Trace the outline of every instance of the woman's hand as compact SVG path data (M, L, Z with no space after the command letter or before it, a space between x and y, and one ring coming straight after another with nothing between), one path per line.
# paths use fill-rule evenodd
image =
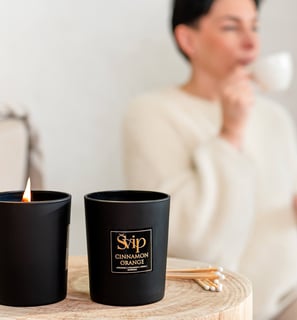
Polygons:
M240 149L247 120L252 106L254 102L254 94L249 73L245 68L239 67L226 79L222 83L220 91L220 99L222 110L222 126L220 136L227 140L235 146Z

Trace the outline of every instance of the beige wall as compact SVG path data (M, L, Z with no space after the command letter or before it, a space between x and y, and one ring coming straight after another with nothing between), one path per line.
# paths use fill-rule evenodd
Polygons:
M277 0L263 0L263 4L260 16L262 24L261 28L262 44L262 48L263 54L283 50L290 50L293 54L295 69L295 74L292 85L289 90L283 93L275 94L274 97L285 105L294 116L297 123L297 86L296 76L297 66L297 42L295 41L296 35L296 29L297 25L295 15L297 11L297 2L294 0L285 0L281 1Z
M168 14L169 0L2 0L0 4L0 100L21 102L28 106L41 133L45 157L46 188L66 191L72 193L73 197L72 221L70 250L73 255L85 253L83 198L84 193L102 189L120 188L124 186L121 164L120 141L120 125L123 112L130 99L138 93L174 83L182 82L187 73L187 66L175 51L168 29ZM284 49L291 50L297 58L294 30L297 26L294 20L294 15L297 11L297 2L293 0L266 0L262 9L263 26L261 31L263 38L263 52L267 53ZM297 97L296 82L286 95L276 97L284 102L297 115L295 104Z

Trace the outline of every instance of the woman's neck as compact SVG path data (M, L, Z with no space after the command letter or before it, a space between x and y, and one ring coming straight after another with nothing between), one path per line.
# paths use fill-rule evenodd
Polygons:
M217 101L218 99L218 80L205 73L201 71L199 72L195 72L193 71L191 76L187 82L183 85L181 87L182 90L192 95L211 101Z

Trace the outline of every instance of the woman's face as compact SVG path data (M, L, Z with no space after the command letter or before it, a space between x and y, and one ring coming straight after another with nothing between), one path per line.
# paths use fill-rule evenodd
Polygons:
M245 66L254 61L258 54L259 48L259 41L257 31L257 9L254 0L215 0L208 14L202 17L199 21L197 27L191 30L194 34L193 50L189 57L194 67L203 68L207 72L218 78L222 78L228 75L233 70L240 65Z

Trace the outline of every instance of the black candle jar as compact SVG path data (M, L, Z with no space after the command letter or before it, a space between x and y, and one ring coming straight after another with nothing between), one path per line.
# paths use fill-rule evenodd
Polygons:
M85 196L85 205L87 236L89 272L90 295L92 300L99 303L123 306L142 305L158 301L163 298L165 287L169 210L170 197L163 193L147 191L106 191L89 194Z
M53 303L65 299L67 291L67 275L68 237L70 218L71 196L65 193L52 191L32 191L32 202L21 202L23 192L0 192L0 304L12 306L35 306Z

